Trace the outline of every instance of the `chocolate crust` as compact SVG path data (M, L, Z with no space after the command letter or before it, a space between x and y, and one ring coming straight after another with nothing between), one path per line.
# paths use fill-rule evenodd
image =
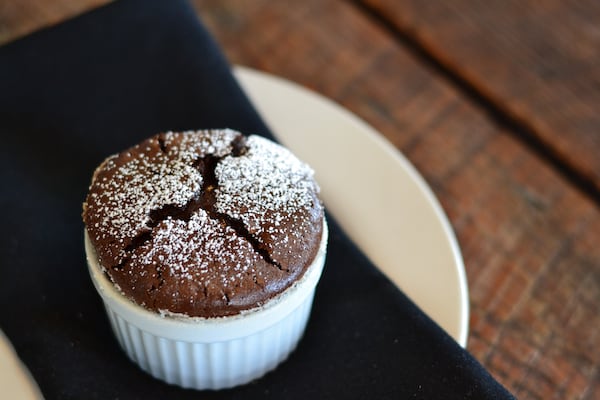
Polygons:
M124 295L147 309L196 317L214 317L232 315L261 305L289 287L302 276L315 257L321 240L323 212L312 170L281 146L257 136L246 137L235 131L228 129L158 134L131 148L106 159L96 170L83 209L83 220L101 266L109 278Z

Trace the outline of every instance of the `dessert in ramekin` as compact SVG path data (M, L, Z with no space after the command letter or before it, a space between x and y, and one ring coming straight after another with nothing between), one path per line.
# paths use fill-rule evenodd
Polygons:
M105 160L95 172L84 207L86 253L91 277L105 304L110 322L119 342L130 358L155 377L181 386L202 389L218 389L242 384L261 376L282 362L295 347L304 331L326 254L327 227L312 170L283 147L258 136L246 137L237 132L226 129L160 134Z

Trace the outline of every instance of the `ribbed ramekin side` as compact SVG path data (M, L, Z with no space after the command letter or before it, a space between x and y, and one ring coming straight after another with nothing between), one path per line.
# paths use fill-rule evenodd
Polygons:
M226 341L208 342L189 342L171 339L153 334L143 330L131 322L124 319L106 304L106 309L112 328L119 343L129 357L143 369L158 379L187 388L204 389L222 389L246 383L262 376L274 368L285 359L296 346L304 331L308 320L314 294L314 289L307 299L286 316L269 327L250 335Z

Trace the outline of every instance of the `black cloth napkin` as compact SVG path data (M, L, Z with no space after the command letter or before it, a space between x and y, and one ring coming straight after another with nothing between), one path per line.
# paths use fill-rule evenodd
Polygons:
M0 48L0 172L2 221L0 247L0 324L48 399L283 398L463 398L484 399L512 397L471 357L397 289L351 243L330 216L330 241L327 265L318 290L307 331L298 348L286 362L263 378L237 389L200 393L168 385L150 377L127 359L113 337L99 298L88 276L84 257L81 207L94 167L107 156L160 131L225 127L272 136L237 85L223 56L197 19L194 11L185 1L122 0Z

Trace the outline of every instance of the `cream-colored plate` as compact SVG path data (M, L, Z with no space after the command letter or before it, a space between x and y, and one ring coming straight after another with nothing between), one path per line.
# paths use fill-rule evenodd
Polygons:
M468 333L468 293L464 268L459 248L446 216L426 183L410 163L376 131L351 113L321 96L286 80L242 67L235 67L235 75L279 140L315 169L326 206L363 252L398 286L464 348ZM39 390L14 352L9 342L0 330L0 386L3 398L26 399L41 399Z
M238 80L278 139L315 170L325 204L350 237L373 262L424 311L464 347L468 333L468 292L464 267L457 241L444 212L427 184L407 159L370 126L346 110L327 99L296 84L280 78L243 67L236 67L234 72Z

